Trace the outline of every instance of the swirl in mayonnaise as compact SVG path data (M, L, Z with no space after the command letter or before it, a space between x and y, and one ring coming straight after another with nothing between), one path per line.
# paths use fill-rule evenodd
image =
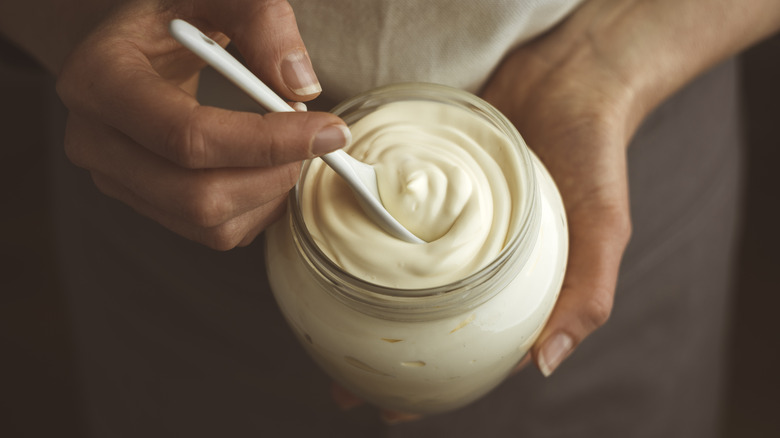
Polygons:
M519 158L509 139L485 119L456 106L420 100L389 103L380 107L350 126L354 141L347 151L359 160L375 165L380 196L388 211L404 226L427 243L423 244L407 243L388 234L366 216L346 184L320 160L313 161L304 181L301 206L307 228L321 250L347 272L368 282L401 289L420 289L444 285L467 277L494 260L511 236L513 229L512 212L523 202L517 180Z

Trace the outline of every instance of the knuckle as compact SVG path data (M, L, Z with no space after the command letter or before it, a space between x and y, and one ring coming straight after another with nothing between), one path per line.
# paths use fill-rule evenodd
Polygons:
M226 221L229 217L232 211L232 204L228 195L222 187L222 185L218 179L206 174L206 172L202 172L202 174L198 176L185 196L185 212L197 226L207 228L215 227Z
M199 169L205 167L208 159L207 147L200 111L194 110L184 117L177 123L172 125L168 133L165 143L165 150L168 151L168 158L178 165L188 169Z
M247 247L253 243L257 236L256 234L254 235L248 235L243 238L236 246L239 247Z
M61 73L58 76L55 83L55 90L57 94L65 106L69 107L70 102L72 102L73 98L72 87L71 83L72 83L67 62L66 62Z
M616 248L624 249L627 245L631 237L633 230L632 222L628 206L620 201L619 203L609 204L601 208L598 215L600 224L602 228L607 234L608 241L610 245Z
M589 327L593 329L603 326L609 320L613 306L613 301L610 293L600 292L592 297L592 299L588 300L584 309L584 316Z
M215 250L222 251L227 251L235 248L241 244L244 239L244 236L240 227L235 221L229 221L217 226L209 229L206 233L206 245Z
M280 191L283 193L289 192L297 183L300 175L302 164L301 162L296 162L283 166L281 169L281 173L279 181L280 187Z
M81 144L73 139L71 135L68 134L66 129L66 134L64 138L63 145L64 151L66 156L71 163L78 167L82 168L86 168L86 162L83 156Z
M86 169L90 167L90 146L88 143L89 136L84 134L85 128L81 124L76 122L73 117L69 117L63 138L63 150L68 160L76 166L82 168Z
M73 103L78 101L79 92L77 91L80 87L79 79L80 75L77 74L75 66L82 62L79 49L76 49L64 62L62 68L55 81L55 91L67 108L71 108Z
M266 163L270 166L279 166L296 162L313 157L311 150L313 138L317 130L321 128L322 114L304 113L291 115L287 113L272 113L264 115L258 126L264 134L263 139L264 147L255 151L260 162Z
M268 0L264 2L253 2L254 9L251 12L259 16L264 16L266 15L275 20L286 18L294 17L293 7L285 0Z
M264 133L262 140L263 146L257 148L253 151L255 161L270 167L280 166L290 161L285 155L285 151L289 153L290 148L285 144L279 119L274 113L262 116L259 120L258 125L260 131Z
M627 245L630 239L633 232L633 227L631 219L629 214L619 214L613 221L613 227L615 234L620 240L623 245Z
M113 191L111 190L109 185L106 180L103 176L96 172L92 171L90 174L92 181L94 185L98 190L102 194L110 197L114 197Z

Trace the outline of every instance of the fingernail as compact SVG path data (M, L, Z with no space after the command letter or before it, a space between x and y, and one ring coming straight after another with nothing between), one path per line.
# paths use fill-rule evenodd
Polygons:
M573 341L569 336L563 333L559 333L550 337L542 347L538 362L538 366L545 377L549 377L553 372L569 354L573 346Z
M322 90L318 80L313 70L310 60L304 51L298 50L287 55L283 60L281 64L281 73L286 85L297 95L304 96L318 93Z
M352 137L350 130L347 126L338 124L340 125L329 125L317 132L313 139L311 149L312 153L316 155L320 155L346 146L351 143Z
M297 112L306 112L307 110L307 106L302 102L295 102L290 106Z

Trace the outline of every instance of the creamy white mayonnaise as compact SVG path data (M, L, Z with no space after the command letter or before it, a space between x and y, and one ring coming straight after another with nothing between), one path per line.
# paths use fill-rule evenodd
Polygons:
M359 160L375 165L380 196L389 213L414 234L429 243L423 244L408 243L389 235L363 213L357 201L343 181L319 159L312 163L303 188L302 209L307 227L320 248L333 260L351 274L375 284L406 289L428 288L454 282L475 272L493 260L502 249L510 236L512 212L524 201L514 178L520 158L507 137L485 120L459 107L428 101L401 101L384 105L351 126L353 142L347 152Z

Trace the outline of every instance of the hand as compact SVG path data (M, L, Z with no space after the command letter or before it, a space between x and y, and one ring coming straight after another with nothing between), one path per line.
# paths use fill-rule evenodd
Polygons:
M484 90L483 97L494 105L514 123L530 147L539 157L551 174L561 192L569 224L570 251L567 269L559 299L546 326L532 349L532 355L543 374L547 376L591 333L606 322L611 312L620 262L631 233L625 150L638 121L633 94L618 75L607 66L599 63L577 63L578 56L568 52L564 58L557 58L556 41L543 38L515 51L502 64Z
M562 195L569 224L570 250L568 266L559 300L531 353L544 375L549 375L578 344L607 320L612 308L619 265L631 232L625 150L640 121L665 99L709 67L780 28L780 2L761 0L746 14L738 1L721 1L716 9L707 0L638 2L627 3L615 0L589 0L576 9L563 23L507 56L483 91L483 97L492 103L510 119L553 176Z
M557 52L549 47L554 40L541 39L516 50L507 57L483 90L482 97L495 106L515 124L523 137L549 170L557 184L563 198L569 223L570 255L561 294L548 322L531 352L518 363L512 373L517 373L534 359L543 373L548 376L581 341L597 328L605 323L611 311L619 265L631 233L629 210L625 152L630 136L639 120L630 89L605 66L597 64L558 69ZM331 396L341 408L346 410L364 404L362 400L334 382ZM385 422L392 424L420 419L420 415L380 409L380 415Z
M168 35L168 22L177 17L190 20L224 47L231 36L250 69L288 100L306 101L318 96L320 88L299 34L292 10L287 2L243 0L229 2L137 0L114 12L71 53L58 77L57 90L70 112L66 129L65 150L72 163L89 170L98 189L183 236L219 250L248 244L283 211L287 193L297 181L300 161L345 146L350 139L340 118L326 113L274 113L266 115L237 112L199 105L195 98L202 62Z

